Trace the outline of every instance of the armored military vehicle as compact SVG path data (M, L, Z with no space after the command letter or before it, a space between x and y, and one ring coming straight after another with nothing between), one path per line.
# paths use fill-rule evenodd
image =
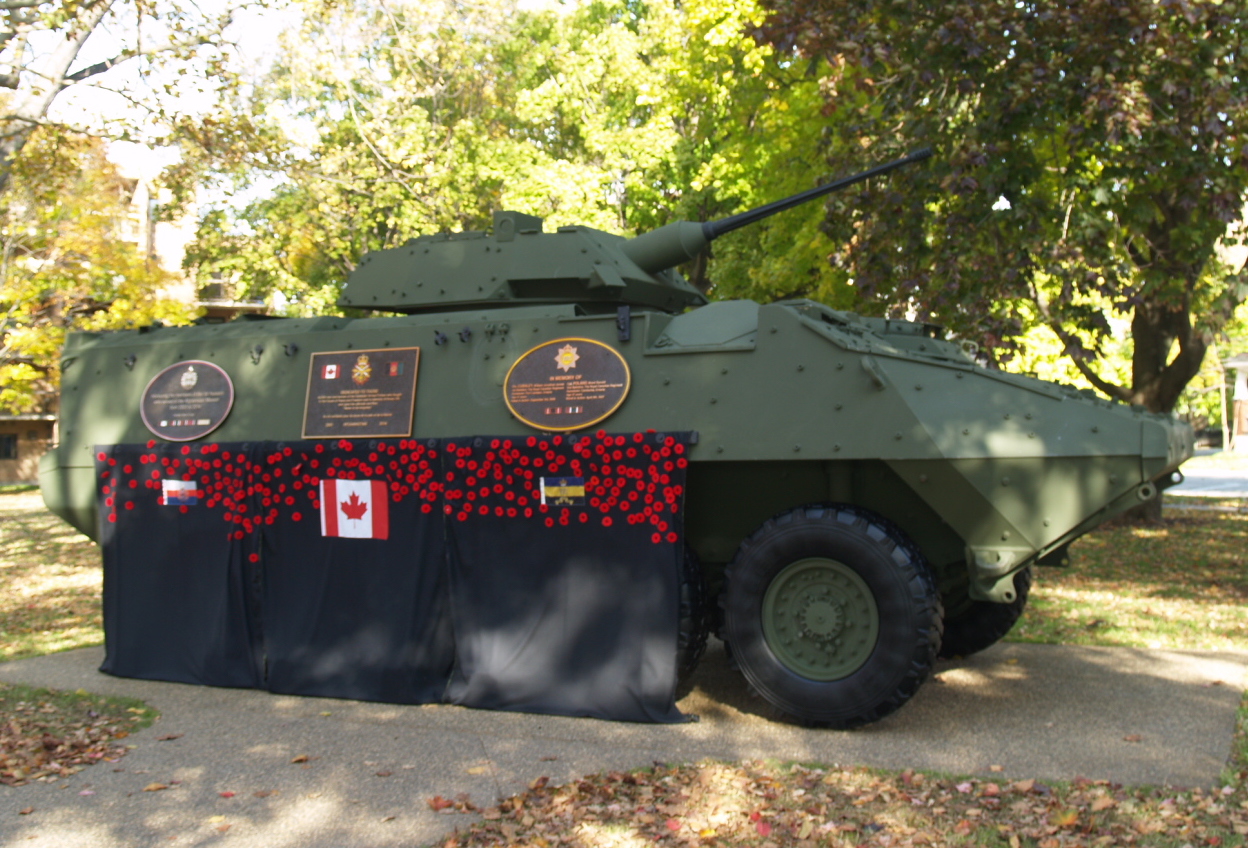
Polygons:
M227 323L71 334L65 347L59 443L40 466L44 498L52 510L90 537L98 534L95 446L132 443L311 439L349 434L415 436L571 434L592 429L697 433L688 458L684 543L687 549L679 661L687 672L697 660L712 620L750 684L778 709L809 722L844 728L876 720L901 706L927 677L937 656L967 655L1001 639L1023 611L1033 566L1061 563L1072 540L1179 480L1177 468L1192 453L1192 432L1176 420L1058 385L985 367L970 344L947 339L938 325L851 315L805 299L765 304L741 300L710 302L674 270L716 238L774 213L925 157L919 153L743 214L708 223L679 222L631 239L576 225L545 233L542 219L513 211L495 213L492 231L428 235L363 256L338 305L378 313L375 317L242 318ZM387 400L324 391L323 380L370 373L369 352L404 350L411 360L390 362L390 377L410 366L413 378ZM197 403L177 405L188 383L203 397Z

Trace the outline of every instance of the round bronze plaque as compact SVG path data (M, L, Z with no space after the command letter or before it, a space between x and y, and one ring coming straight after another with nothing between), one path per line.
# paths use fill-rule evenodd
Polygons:
M143 422L153 434L170 441L191 441L202 437L219 427L229 414L234 396L232 382L225 371L213 363L197 360L186 360L165 368L150 381L143 392L140 410Z
M630 388L630 373L625 359L613 348L591 339L565 338L544 343L527 351L511 366L504 383L504 397L510 411L525 424L543 431L571 431L594 425L612 415L623 402Z

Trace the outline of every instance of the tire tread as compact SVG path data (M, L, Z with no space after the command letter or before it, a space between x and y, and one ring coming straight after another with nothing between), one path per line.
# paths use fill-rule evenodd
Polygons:
M813 504L788 510L767 520L743 542L725 572L725 589L718 599L727 621L732 589L746 557L763 541L785 528L801 523L833 521L855 528L893 562L901 572L919 621L924 622L918 629L906 673L892 691L869 707L853 715L830 717L822 710L794 709L793 704L777 703L777 698L766 691L743 664L741 668L753 690L772 704L806 723L838 729L849 729L874 722L896 711L912 697L930 674L941 645L943 611L934 579L924 557L915 545L894 525L882 517L856 506L841 504Z

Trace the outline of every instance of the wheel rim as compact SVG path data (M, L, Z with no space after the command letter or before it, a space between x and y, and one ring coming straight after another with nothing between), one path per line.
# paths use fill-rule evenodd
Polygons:
M830 681L846 677L864 664L874 649L879 629L879 616L872 592L856 572L834 559L810 558L790 563L772 580L764 596L762 607L763 632L768 646L780 661L792 671L811 680Z

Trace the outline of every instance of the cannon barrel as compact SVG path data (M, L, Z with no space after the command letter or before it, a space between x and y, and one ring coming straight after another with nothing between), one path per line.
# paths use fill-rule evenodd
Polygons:
M675 222L629 240L621 247L625 255L647 273L656 273L678 265L693 258L715 238L830 193L909 164L929 158L932 154L931 148L923 148L904 157L846 177L841 178L759 207L714 221L700 223L684 221Z

